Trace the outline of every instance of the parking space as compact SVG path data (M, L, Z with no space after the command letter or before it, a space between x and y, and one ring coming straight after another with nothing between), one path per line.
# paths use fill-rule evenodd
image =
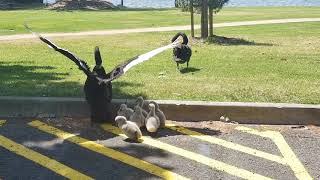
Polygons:
M320 134L319 127L264 126L229 124L218 122L168 122L167 127L159 130L156 134L148 134L144 129L143 138L140 142L128 141L118 128L110 124L92 124L87 120L75 120L70 118L38 120L9 118L0 120L0 179L108 179L240 179L320 179L320 154Z

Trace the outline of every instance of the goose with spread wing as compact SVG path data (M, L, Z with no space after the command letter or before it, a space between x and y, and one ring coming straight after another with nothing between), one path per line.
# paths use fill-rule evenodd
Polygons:
M92 72L86 62L75 55L69 51L65 49L61 48L48 39L44 37L39 34L34 32L25 24L26 29L35 35L43 42L51 48L65 56L74 62L82 72L83 71L85 75L86 73L87 79L85 83L84 90L88 104L90 105L91 113L91 120L95 122L100 122L109 121L114 118L111 117L112 112L110 112L111 108L112 92L112 86L111 81L115 80L124 74L130 69L135 66L150 59L156 55L168 49L177 47L182 43L178 40L177 40L168 45L158 48L146 53L132 58L116 66L113 70L108 73L106 73L102 65L102 60L98 46L97 48L96 46L94 55L95 57L96 65Z
M27 29L32 33L38 37L51 48L52 48L56 51L62 54L73 61L79 68L81 70L88 76L95 76L95 77L99 82L99 84L103 83L107 83L112 81L118 78L124 74L130 69L135 66L150 59L160 53L168 49L173 49L179 46L183 43L179 39L173 40L171 44L158 48L144 54L136 56L118 65L111 71L107 74L106 73L107 78L100 77L90 71L90 69L85 61L82 60L67 50L59 47L49 40L48 39L33 31L31 29L26 23L25 25L26 29ZM96 56L96 63L97 61L102 63L102 61L98 47L96 47L95 58Z

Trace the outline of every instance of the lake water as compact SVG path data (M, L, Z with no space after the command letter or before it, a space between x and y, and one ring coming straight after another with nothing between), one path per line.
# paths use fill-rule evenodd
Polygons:
M320 0L230 0L227 6L231 7L252 6L320 6ZM167 8L174 7L174 0L124 0L124 5L128 7L137 8L144 8L148 7L155 8ZM115 4L115 5L120 4L121 0L108 0L110 1Z

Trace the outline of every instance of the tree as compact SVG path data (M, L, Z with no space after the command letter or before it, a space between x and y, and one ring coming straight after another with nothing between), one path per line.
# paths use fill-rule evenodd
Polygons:
M209 32L210 36L213 36L213 14L214 14L218 13L229 0L175 0L175 6L180 8L184 11L190 11L191 13L191 31L193 27L193 7L195 7L196 11L201 12L201 38L206 39L208 36L208 20L209 22ZM208 9L209 11L209 15L208 14ZM209 17L209 21L208 18L208 16Z
M193 0L190 0L189 7L191 15L191 22L190 20L191 24L191 37L194 38L194 19L193 4Z
M201 7L201 38L204 39L208 38L208 0L202 0Z
M208 7L209 5L209 32L211 38L213 35L213 12L214 14L218 13L229 0L209 0Z

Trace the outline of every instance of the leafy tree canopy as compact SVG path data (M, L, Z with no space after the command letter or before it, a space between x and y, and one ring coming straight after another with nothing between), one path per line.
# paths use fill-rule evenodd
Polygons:
M210 9L213 9L215 13L219 12L222 8L229 0L208 0L208 5ZM175 0L175 6L179 8L182 8L183 11L187 11L189 10L189 6L190 0ZM193 0L194 7L199 11L200 11L201 3L202 5L202 0Z

